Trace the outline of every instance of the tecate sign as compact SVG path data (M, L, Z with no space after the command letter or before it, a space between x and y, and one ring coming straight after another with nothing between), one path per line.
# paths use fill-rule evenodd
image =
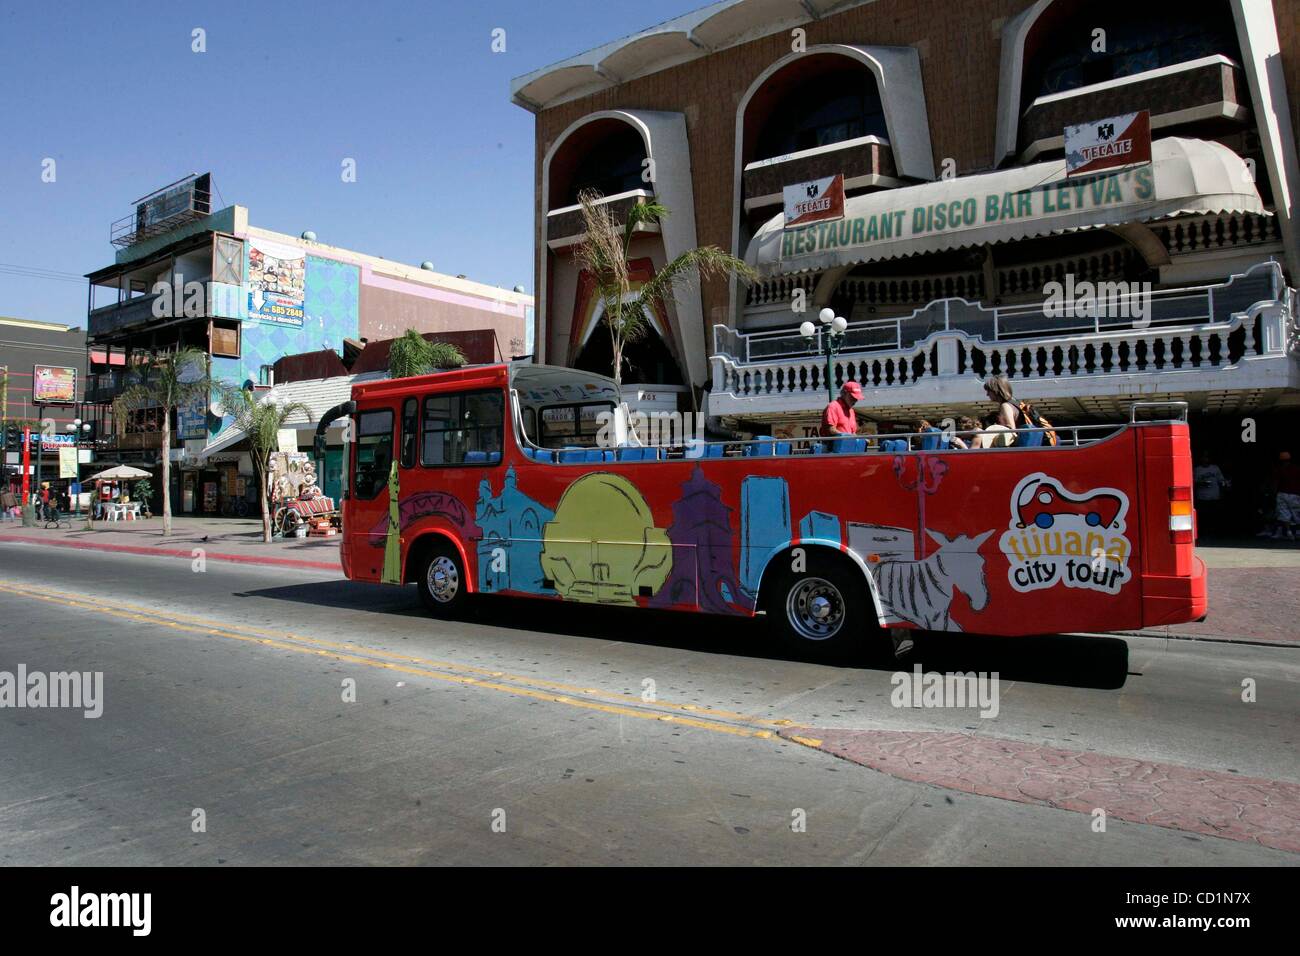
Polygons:
M1149 111L1143 111L1111 117L1064 128L1064 144L1067 166L1067 176L1087 174L1101 170L1151 162L1151 130Z
M843 218L845 195L843 173L831 177L787 186L783 190L785 217L784 222L786 227Z

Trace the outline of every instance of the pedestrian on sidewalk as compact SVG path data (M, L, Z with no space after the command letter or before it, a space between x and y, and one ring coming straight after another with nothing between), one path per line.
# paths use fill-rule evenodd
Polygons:
M1273 522L1260 533L1259 537L1270 537L1275 540L1288 540L1295 541L1300 530L1300 465L1295 464L1289 451L1282 451L1271 477L1270 486L1275 495Z
M1210 452L1206 451L1201 454L1199 462L1194 469L1194 492L1198 531L1203 531L1212 535L1219 534L1223 528L1224 490L1230 486L1230 482L1224 475L1218 465L1213 462Z

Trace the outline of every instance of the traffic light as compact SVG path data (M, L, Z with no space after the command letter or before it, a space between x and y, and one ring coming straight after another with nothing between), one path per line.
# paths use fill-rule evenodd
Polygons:
M3 430L3 446L6 451L12 450L16 451L21 450L22 434L21 426L12 422L5 422Z

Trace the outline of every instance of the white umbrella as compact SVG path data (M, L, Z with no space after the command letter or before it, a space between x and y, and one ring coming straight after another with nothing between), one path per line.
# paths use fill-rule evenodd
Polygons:
M124 465L117 465L91 476L86 481L103 480L126 480L152 477L151 473L135 467Z

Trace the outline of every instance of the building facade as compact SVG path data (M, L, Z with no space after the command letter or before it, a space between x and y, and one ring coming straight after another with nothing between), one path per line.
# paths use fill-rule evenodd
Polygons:
M542 361L610 372L595 331L601 316L570 253L582 230L573 205L581 188L598 188L617 215L640 197L656 197L672 215L636 238L631 265L645 273L692 245L715 245L750 263L761 277L751 285L716 280L683 294L640 348L640 383L692 387L718 422L752 432L800 435L812 428L829 392L849 378L865 385L859 418L881 423L985 412L981 378L1001 372L1046 415L1065 422L1120 418L1138 400L1187 400L1197 418L1289 414L1299 405L1294 286L1300 259L1295 212L1300 6L1288 0L1215 0L1203 4L1003 0L726 0L515 79L512 100L536 116L538 350ZM1064 128L1143 113L1150 124L1151 161L1071 176ZM842 182L845 197L839 217L809 224L787 223L785 191L828 180ZM848 322L828 374L819 314L826 308ZM1098 291L1071 308L1070 290Z
M48 481L59 491L72 479L60 477L63 449L76 448L80 464L93 461L97 434L75 426L84 413L82 401L87 365L84 329L75 326L0 316L0 436L4 441L1 486L9 484L20 488L22 457L21 437L11 441L20 426L27 425L34 436L29 461L33 479Z
M276 364L283 356L328 351L342 358L346 350L358 353L368 340L390 339L412 328L425 333L477 331L489 337L495 361L526 352L532 319L532 298L521 291L506 290L318 242L313 232L297 237L253 226L245 206L212 210L209 176L191 176L137 202L135 214L113 225L114 263L87 275L90 282L86 342L90 362L86 399L97 406L102 430L113 437L103 455L147 467L157 467L158 409L141 409L109 425L112 400L132 384L132 369L151 355L187 346L208 354L211 379L246 388L271 388ZM178 511L222 509L238 473L238 459L207 454L232 421L218 405L206 400L175 414L172 497ZM214 470L222 474L215 497L210 493Z

